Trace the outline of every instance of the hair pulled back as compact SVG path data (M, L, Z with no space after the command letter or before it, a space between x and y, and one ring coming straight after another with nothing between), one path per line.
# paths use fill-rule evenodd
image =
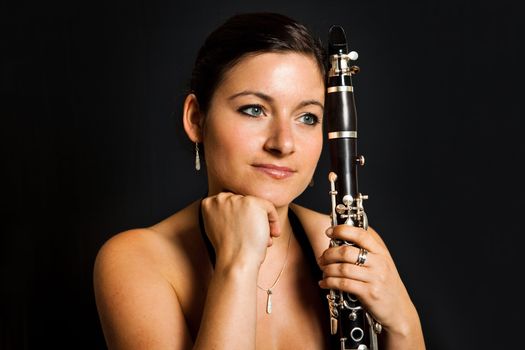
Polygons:
M230 18L208 36L204 44L198 52L191 78L190 91L196 95L201 111L206 113L215 90L223 78L225 73L244 57L248 55L269 52L291 52L304 54L312 56L318 64L321 74L325 75L324 56L324 50L319 40L315 40L305 26L286 16L279 14L262 12L264 13L253 13L239 14Z

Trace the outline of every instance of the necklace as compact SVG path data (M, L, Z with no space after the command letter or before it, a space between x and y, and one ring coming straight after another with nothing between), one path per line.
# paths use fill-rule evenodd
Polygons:
M287 249L284 263L276 279L272 285L268 288L267 289L263 288L257 284L257 287L267 293L266 311L267 315L272 313L272 297L273 291L272 291L279 281L286 266L287 262L290 244L291 240L292 232L290 232L287 245Z

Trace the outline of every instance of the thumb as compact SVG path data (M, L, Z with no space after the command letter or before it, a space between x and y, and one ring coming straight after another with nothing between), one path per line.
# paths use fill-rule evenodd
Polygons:
M270 234L270 238L273 237L279 237L281 234L281 227L278 214L277 211L272 203L267 203L266 209L267 211L268 219Z

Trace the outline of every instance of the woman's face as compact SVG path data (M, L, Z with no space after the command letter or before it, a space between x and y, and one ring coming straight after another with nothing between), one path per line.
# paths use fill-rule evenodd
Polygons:
M263 53L245 57L227 72L213 95L203 128L203 142L205 150L210 195L225 191L229 191L239 194L255 196L269 200L278 208L287 205L303 191L311 180L322 149L322 123L324 99L324 79L314 59L307 55L295 53Z

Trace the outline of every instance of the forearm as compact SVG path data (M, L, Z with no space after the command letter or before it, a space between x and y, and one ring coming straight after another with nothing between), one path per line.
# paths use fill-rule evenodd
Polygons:
M218 262L209 286L206 302L198 335L193 349L255 349L257 291L256 286L258 267L238 264L233 266L226 266Z

